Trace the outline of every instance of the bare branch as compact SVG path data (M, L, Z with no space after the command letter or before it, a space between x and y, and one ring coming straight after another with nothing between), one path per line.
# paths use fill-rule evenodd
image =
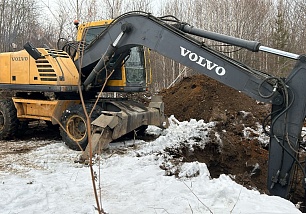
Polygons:
M192 190L183 180L183 183L190 191L197 199L207 210L209 210L210 213L213 214L213 213L209 207L204 204Z

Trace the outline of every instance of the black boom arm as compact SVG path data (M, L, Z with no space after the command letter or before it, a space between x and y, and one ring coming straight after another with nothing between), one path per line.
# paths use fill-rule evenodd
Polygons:
M84 68L95 63L96 66L84 83L84 88L89 87L98 70L106 63L102 62L112 57L113 54L123 52L132 47L138 45L144 46L216 80L244 93L253 98L259 101L272 104L272 110L270 122L270 137L268 185L271 194L287 198L290 189L290 185L296 163L300 166L297 160L300 143L301 130L305 116L306 104L306 99L303 86L306 79L306 64L305 57L290 53L262 46L259 42L244 40L194 28L186 24L180 22L169 24L165 21L149 14L132 12L123 15L114 20L104 32L84 51L81 63L75 62ZM296 65L290 75L284 80L253 69L206 46L201 42L189 36L191 34L234 45L245 48L252 51L264 51L298 60Z

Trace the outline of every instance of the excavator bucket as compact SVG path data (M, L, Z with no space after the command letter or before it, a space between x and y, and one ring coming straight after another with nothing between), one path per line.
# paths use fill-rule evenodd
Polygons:
M91 139L88 144L85 150L82 154L79 161L84 162L89 161L90 153L95 154L100 154L105 147L111 142L117 139L126 134L138 129L143 126L152 125L157 126L161 128L167 128L169 124L167 119L164 114L164 104L160 96L154 96L150 102L148 108L134 101L129 100L117 101L110 101L106 104L114 106L112 109L116 109L116 111L102 111L102 114L96 119L92 123L92 132Z

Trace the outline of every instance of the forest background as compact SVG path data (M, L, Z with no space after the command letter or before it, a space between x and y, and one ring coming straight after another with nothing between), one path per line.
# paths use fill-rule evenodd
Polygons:
M259 41L262 45L298 54L306 54L306 31L305 27L306 19L306 0L300 0L174 0L64 0L0 0L0 52L17 51L23 49L23 45L29 41L37 47L48 46L55 49L59 38L65 38L71 41L75 39L76 31L73 20L78 19L81 23L98 20L115 18L121 14L130 11L142 11L149 12L156 16L172 15L185 22L199 28L248 40ZM206 44L254 68L279 77L284 77L288 75L296 61L289 59L261 52L255 53L233 46L229 46L205 39L201 39ZM156 53L150 53L150 59L153 77L151 91L158 91L171 85L173 81L195 73L190 69Z

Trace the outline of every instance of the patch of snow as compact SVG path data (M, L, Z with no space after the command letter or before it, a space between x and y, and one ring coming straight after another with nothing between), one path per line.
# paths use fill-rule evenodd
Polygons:
M156 134L161 136L154 141L146 142L139 140L127 142L120 142L110 145L109 153L104 153L94 168L97 178L96 185L101 192L103 209L108 213L116 214L131 213L159 214L166 213L192 213L196 214L209 213L288 213L292 214L301 213L292 203L279 197L265 195L253 190L249 190L236 183L228 176L222 175L217 179L211 179L206 164L197 162L186 163L180 164L178 177L172 176L165 176L165 172L160 167L161 163L171 164L171 158L164 151L170 148L178 148L183 142L191 148L195 145L204 147L210 142L209 133L216 123L192 120L181 122L172 117L169 128L165 130L156 129ZM6 168L0 172L0 209L2 214L21 213L98 213L95 209L95 201L93 193L89 168L73 162L80 153L69 149L58 141L25 153L15 154L6 159L13 165L12 170ZM149 131L154 132L152 127L148 127Z
M254 135L255 133L256 138L261 144L266 147L269 143L270 138L265 133L264 135L264 131L262 125L258 123L255 124L257 125L256 129L254 129L250 127L245 127L243 131L244 136L250 139L251 139L255 138Z
M238 112L242 113L243 118L247 117L249 115L253 115L249 112L244 111L240 111Z

